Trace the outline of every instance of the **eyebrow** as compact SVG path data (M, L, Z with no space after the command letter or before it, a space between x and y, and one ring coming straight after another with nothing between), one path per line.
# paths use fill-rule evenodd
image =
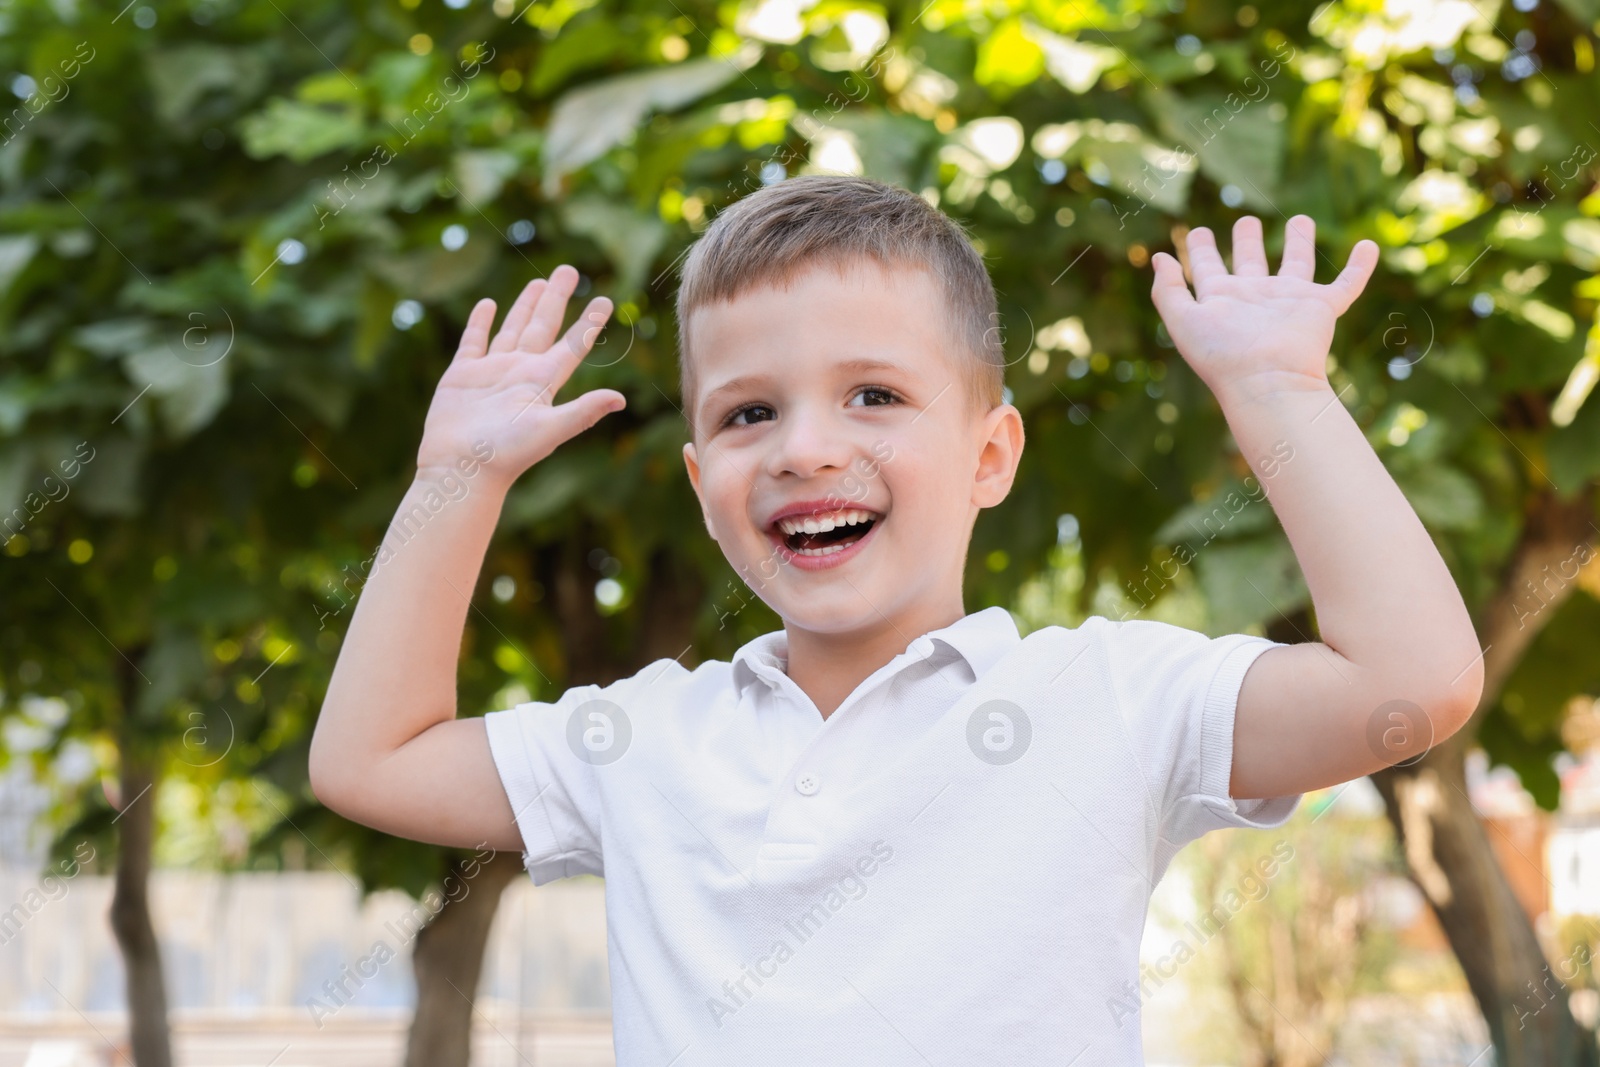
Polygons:
M908 369L900 363L878 359L858 358L834 364L834 369L841 372L883 372L906 373ZM764 374L739 376L720 385L707 394L701 406L706 409L712 408L719 396L768 381L772 376Z

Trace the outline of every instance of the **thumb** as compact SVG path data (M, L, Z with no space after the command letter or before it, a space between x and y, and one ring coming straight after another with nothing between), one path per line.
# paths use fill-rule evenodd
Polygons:
M583 394L565 403L553 406L550 411L560 440L566 440L589 429L608 413L622 409L626 404L626 398L619 391L608 389L597 389Z
M1328 286L1329 292L1336 314L1343 315L1360 295L1371 277L1379 259L1379 246L1371 239L1363 239L1354 246L1346 266L1335 280Z
M1181 265L1175 258L1164 252L1157 252L1152 258L1154 273L1151 293L1152 301L1163 318L1170 311L1174 311L1185 304L1194 304L1195 300L1185 279Z

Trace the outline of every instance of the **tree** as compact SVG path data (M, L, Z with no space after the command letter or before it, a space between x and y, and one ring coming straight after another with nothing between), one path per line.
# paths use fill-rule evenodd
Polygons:
M1483 13L1471 5L1251 4L882 5L826 0L788 17L775 7L541 0L525 5L164 0L105 14L25 0L7 9L3 68L27 74L0 155L0 514L28 513L7 545L4 642L56 667L46 677L5 667L5 693L79 691L73 732L103 733L128 716L155 749L180 742L186 711L218 701L262 747L230 768L269 776L301 801L266 845L303 830L373 885L435 882L464 857L368 836L315 811L302 779L308 714L337 645L338 620L405 484L427 398L474 298L511 295L530 274L570 261L619 308L602 355L581 366L572 389L619 388L629 408L535 469L510 498L462 652L465 713L624 675L656 656L718 657L778 623L706 540L677 455L684 434L671 341L672 265L718 210L753 188L806 167L857 169L923 192L970 227L1000 290L1011 394L1029 424L1029 446L1011 499L977 525L967 586L973 603L1009 603L1075 525L1086 573L1147 606L1192 578L1210 628L1309 640L1316 628L1292 554L1230 445L1217 405L1172 350L1148 301L1150 253L1182 246L1187 226L1226 228L1238 212L1316 217L1330 269L1361 236L1384 247L1380 272L1342 326L1330 375L1443 550L1479 620L1491 682L1475 723L1418 764L1379 775L1413 878L1453 888L1431 896L1506 1063L1592 1062L1594 1046L1562 1002L1513 1035L1507 1005L1543 965L1462 788L1461 751L1476 741L1553 807L1561 709L1571 695L1600 689L1583 642L1597 632L1592 489L1600 470L1600 409L1589 396L1600 362L1592 323L1600 290L1600 199L1591 195L1594 35L1586 0ZM44 474L87 440L110 488L48 505ZM144 712L131 712L112 675L124 655L149 676ZM238 688L271 662L275 639L294 645L251 701ZM233 341L215 363L199 340Z

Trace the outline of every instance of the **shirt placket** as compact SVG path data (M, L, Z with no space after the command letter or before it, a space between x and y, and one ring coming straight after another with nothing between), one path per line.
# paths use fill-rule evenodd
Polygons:
M830 792L828 748L848 743L848 734L863 705L879 696L883 687L908 665L932 654L932 641L925 636L915 640L909 650L864 680L825 721L811 699L782 671L772 666L767 676L773 687L772 698L784 706L784 712L798 722L801 716L816 716L816 724L794 758L789 760L777 782L757 858L758 875L779 876L795 864L814 860L820 851L819 826L826 821L830 799L842 783L835 782Z

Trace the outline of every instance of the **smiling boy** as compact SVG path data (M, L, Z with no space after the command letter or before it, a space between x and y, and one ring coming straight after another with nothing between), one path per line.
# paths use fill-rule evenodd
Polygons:
M1324 640L1289 646L1242 634L1213 638L1158 622L1090 620L1022 635L1001 606L966 614L960 583L975 517L1007 496L1025 443L1020 413L1000 399L1003 373L988 272L958 226L912 193L862 178L814 176L779 182L729 207L690 251L678 297L687 469L711 537L784 627L692 669L661 659L632 677L469 719L455 717L455 667L467 608L506 490L520 474L624 401L608 389L552 404L611 308L601 297L556 341L578 274L566 265L526 287L492 341L493 302L479 302L428 414L407 510L472 464L475 482L398 551L383 550L351 622L313 740L310 773L316 796L348 818L419 841L520 851L535 883L584 872L605 875L616 1053L619 1065L898 1063L1141 1064L1139 945L1151 891L1180 846L1215 828L1281 826L1304 794L1416 755L1466 722L1481 692L1481 657L1463 602L1427 533L1328 384L1324 370L1335 321L1364 288L1377 248L1364 240L1333 284L1315 285L1312 220L1290 219L1280 271L1270 275L1257 219L1236 224L1230 273L1206 229L1188 235L1194 293L1173 257L1156 254L1153 298L1182 356L1213 391L1297 553Z

